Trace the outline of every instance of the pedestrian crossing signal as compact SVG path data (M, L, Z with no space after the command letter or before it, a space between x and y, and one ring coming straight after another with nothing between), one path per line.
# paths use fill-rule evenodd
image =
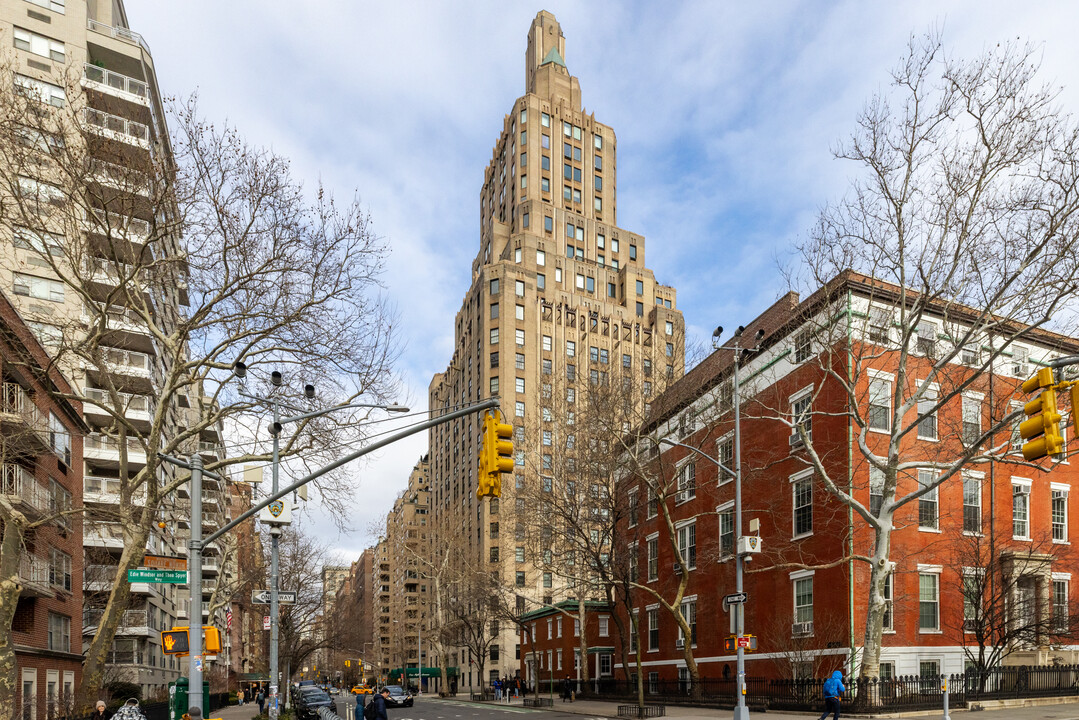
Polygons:
M189 653L190 648L188 631L185 627L184 629L174 629L161 632L161 638L162 652L165 654L172 654L176 655Z

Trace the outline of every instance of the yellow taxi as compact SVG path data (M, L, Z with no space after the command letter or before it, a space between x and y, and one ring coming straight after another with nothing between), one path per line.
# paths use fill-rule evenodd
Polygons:
M366 685L359 685L352 687L350 692L355 695L367 695L373 693L373 689Z

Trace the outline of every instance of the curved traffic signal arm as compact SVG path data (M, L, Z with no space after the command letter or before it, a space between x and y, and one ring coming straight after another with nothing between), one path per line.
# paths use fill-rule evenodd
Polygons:
M1063 438L1060 432L1060 424L1061 416L1057 407L1052 367L1040 368L1035 375L1024 382L1021 387L1024 393L1029 394L1039 390L1039 394L1024 405L1024 411L1028 418L1020 424L1020 435L1026 441L1022 447L1023 457L1030 462L1050 455L1058 455L1063 452Z

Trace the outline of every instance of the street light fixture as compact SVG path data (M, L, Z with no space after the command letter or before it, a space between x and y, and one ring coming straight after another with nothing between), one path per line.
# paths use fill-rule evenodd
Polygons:
M238 394L257 403L270 406L273 415L270 429L272 440L272 493L276 495L279 490L280 458L280 434L285 424L309 419L345 409L362 408L377 408L392 412L408 412L409 408L395 404L346 403L323 409L282 418L280 414L281 405L295 410L275 396L264 397L240 390ZM270 672L271 684L279 685L279 538L281 530L279 525L272 525L270 531L271 538L270 617L271 621L270 660ZM271 384L278 388L283 385L284 378L280 371L273 370L270 377ZM236 361L233 366L235 374L242 379L247 375L247 366L241 361ZM315 387L308 383L303 390L307 399L314 399ZM286 677L286 706L288 702L288 686Z
M734 454L735 469L728 469L717 459L690 445L663 438L659 440L659 444L683 447L700 455L715 464L721 471L733 475L735 480L735 523L736 593L743 594L744 557L740 549L742 528L742 480L741 455L739 366L744 354L758 350L760 342L764 336L764 330L760 329L756 334L753 347L747 348L741 346L741 339L745 330L744 326L739 326L733 335L733 345L727 346L720 345L723 328L719 325L712 334L712 345L715 350L726 349L733 351ZM736 641L737 672L736 701L732 720L748 720L749 714L745 701L745 670L744 649L741 643ZM734 610L736 619L736 634L740 639L744 634L744 603L737 603Z

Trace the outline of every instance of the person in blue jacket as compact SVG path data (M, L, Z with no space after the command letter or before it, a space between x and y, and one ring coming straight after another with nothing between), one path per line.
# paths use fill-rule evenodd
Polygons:
M842 682L842 672L838 670L833 672L831 677L824 682L823 689L823 694L825 702L825 712L820 716L820 720L824 720L831 712L833 715L833 720L839 720L841 707L840 701L841 695L846 689Z

